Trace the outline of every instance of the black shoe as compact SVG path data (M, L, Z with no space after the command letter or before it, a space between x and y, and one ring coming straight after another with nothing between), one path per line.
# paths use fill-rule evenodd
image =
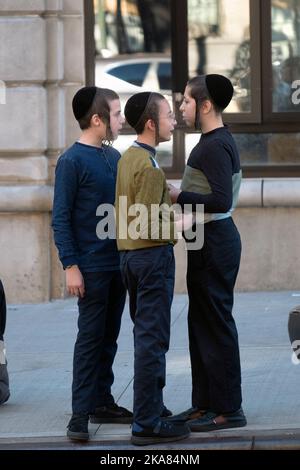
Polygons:
M181 424L171 423L167 421L162 421L154 428L146 428L141 431L132 431L132 435L131 440L132 444L140 446L153 444L158 443L171 442L176 441L187 438L190 434L189 427L185 424Z
M300 341L300 306L296 306L291 310L289 314L288 327L289 337L292 344L295 341ZM299 344L295 344L296 350L298 345Z
M240 409L232 413L224 413L222 414L209 411L201 418L192 420L188 422L189 427L192 432L205 432L231 428L242 427L246 426L247 422L246 418L243 412L242 407Z
M105 423L131 424L133 420L133 415L130 411L123 407L121 407L114 403L115 404L100 407L96 408L95 413L90 416L90 422L98 424Z
M184 423L189 421L190 420L201 418L206 412L205 410L200 410L200 409L196 407L192 407L188 409L179 414L171 416L168 420L168 421L173 422Z
M89 440L88 425L88 415L86 414L73 414L71 419L67 427L68 428L67 432L67 436L71 439L74 440L78 440L85 441Z
M163 409L160 416L162 418L168 418L172 416L172 412L164 405Z

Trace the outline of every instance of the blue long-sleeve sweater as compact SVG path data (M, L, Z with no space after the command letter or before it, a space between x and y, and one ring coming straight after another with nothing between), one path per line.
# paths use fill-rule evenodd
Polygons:
M76 142L60 156L56 167L52 225L54 232L55 243L59 252L59 256L63 266L77 264L82 272L90 272L119 269L119 257L115 239L99 239L96 232L97 225L103 217L97 216L96 212L99 205L105 203L114 205L117 165L120 155L116 150L109 146L104 145L100 148Z

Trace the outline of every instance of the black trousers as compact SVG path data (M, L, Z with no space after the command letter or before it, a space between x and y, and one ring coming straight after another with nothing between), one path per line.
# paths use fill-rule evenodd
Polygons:
M0 340L3 340L3 336L5 331L6 321L6 301L4 288L1 279L0 282Z
M133 408L134 418L134 423L142 427L154 427L159 420L163 405L163 388L165 384L166 366L165 355L169 348L171 303L173 298L175 270L175 263L172 245L164 245L152 248L120 252L121 262L121 272L130 297L130 313L134 323L134 404Z
M114 403L114 399L110 392L114 379L112 367L117 349L117 341L121 324L121 318L125 303L126 291L122 281L120 271L107 271L105 272L97 272L83 273L85 285L85 296L78 300L79 313L78 322L78 334L74 349L73 368L72 401L72 408L74 414L93 413L96 407Z
M240 408L242 400L241 391L241 372L237 329L232 315L233 301L233 292L239 268L241 251L241 243L238 231L231 217L226 219L205 224L204 231L204 244L202 250L188 251L187 283L189 298L188 323L190 353L192 372L192 405L203 409L207 409L217 412L231 412Z

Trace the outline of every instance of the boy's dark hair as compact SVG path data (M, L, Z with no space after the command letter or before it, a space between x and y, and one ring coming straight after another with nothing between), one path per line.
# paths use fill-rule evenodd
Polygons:
M78 122L81 129L84 130L89 128L91 119L93 115L97 114L100 118L107 126L107 131L106 140L110 141L113 138L110 126L110 102L119 98L119 96L112 90L104 88L92 87L84 87L76 93L72 101L74 115Z
M229 79L221 75L215 74L208 74L195 77L189 80L187 84L189 86L191 97L195 100L196 104L195 129L200 129L200 105L202 101L209 100L212 102L215 112L219 114L227 107L231 100L233 95L233 87Z
M153 120L155 125L156 143L160 142L159 141L159 103L163 100L165 100L165 97L159 93L153 92L142 92L136 94L129 98L125 106L124 113L127 121L130 126L133 127L138 135L143 133L146 123L149 119Z

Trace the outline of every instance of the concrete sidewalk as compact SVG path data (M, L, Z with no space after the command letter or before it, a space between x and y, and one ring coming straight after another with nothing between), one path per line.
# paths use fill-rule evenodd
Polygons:
M0 449L71 449L81 447L85 449L137 449L130 445L130 427L126 425L90 425L92 440L86 444L74 444L65 437L66 429L71 413L71 384L73 347L76 335L77 309L75 299L69 299L44 304L9 306L5 338L10 379L11 396L8 402L0 408ZM256 292L236 294L235 313L240 340L244 399L243 406L248 422L247 428L206 433L193 433L189 439L173 444L152 446L151 449L288 449L300 449L300 367L291 362L291 350L287 330L288 314L291 308L300 302L300 292ZM174 299L172 314L171 347L167 357L167 385L165 389L165 403L175 414L190 406L191 383L186 321L188 300L186 295L177 295ZM115 366L115 381L113 392L118 403L132 410L133 353L132 324L126 307L124 314Z

